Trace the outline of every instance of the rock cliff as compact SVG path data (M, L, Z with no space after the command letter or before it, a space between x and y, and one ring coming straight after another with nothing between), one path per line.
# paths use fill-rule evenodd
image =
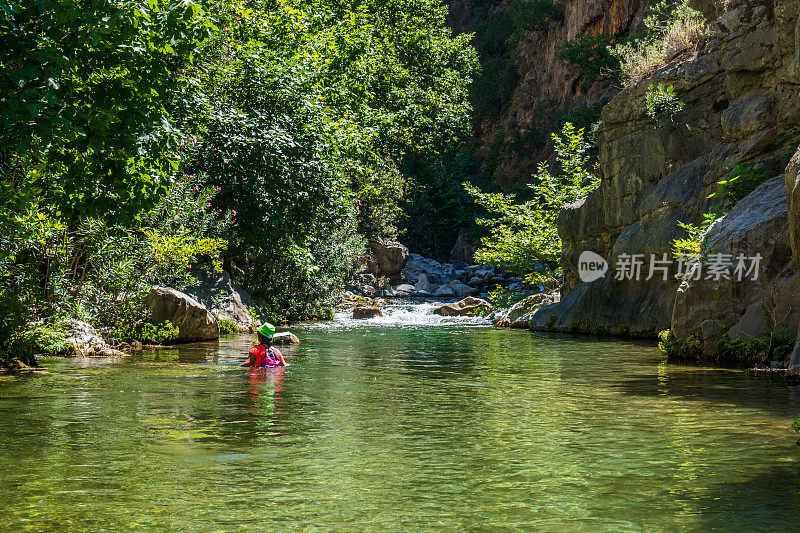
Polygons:
M507 15L526 2L511 0L488 2L476 0L447 0L449 23L456 33L475 32L474 43L479 52L486 83L490 85L491 99L474 93L472 98L476 111L473 122L473 142L480 162L496 167L487 173L502 186L528 182L537 162L548 157L551 149L550 134L560 129L562 120L568 116L570 111L583 115L596 113L596 104L608 100L619 91L619 84L605 78L597 78L582 74L558 56L558 49L568 41L573 41L581 36L603 34L611 38L624 36L641 21L647 4L646 0L556 0L551 2L558 13L557 19L543 26L532 25L516 28L513 16ZM503 44L491 45L497 40L515 44L503 51ZM514 43L513 33L515 29L524 35ZM482 100L492 100L495 106L484 106ZM495 79L490 77L495 68L501 68ZM483 80L479 79L475 86L479 88Z
M604 107L598 132L600 188L587 198L562 210L558 227L563 244L564 285L561 302L540 308L531 318L531 328L650 336L671 326L680 336L696 332L707 340L713 335L754 336L779 328L797 329L797 266L791 259L792 244L797 259L800 229L800 187L797 183L798 155L785 173L786 193L781 186L787 160L797 146L800 121L800 3L795 0L754 1L704 1L699 9L717 17L697 51L685 51L640 83L621 91ZM665 280L660 271L649 272L650 261L671 253L672 240L686 235L677 222L699 223L709 208L709 196L732 166L752 163L768 179L706 233L706 246L734 254L763 255L759 281L737 284L726 279L714 284L703 279L681 285L676 277L677 264L673 263ZM685 107L669 120L652 120L646 113L646 94L651 85L660 83L673 87ZM577 259L583 250L595 251L612 265L608 275L591 283L580 282ZM638 279L618 279L618 267L636 253L645 260Z

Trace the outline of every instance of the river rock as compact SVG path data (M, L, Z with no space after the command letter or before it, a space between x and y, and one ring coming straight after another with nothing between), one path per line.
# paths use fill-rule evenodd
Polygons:
M405 266L409 255L408 249L399 242L379 239L379 240L369 242L370 254L368 261L368 267L371 273L377 276L381 276L392 277L400 273Z
M450 283L455 277L455 270L453 266L449 264L443 264L415 253L411 253L409 257L404 269L402 271L402 278L408 283L415 283L418 281L420 274L425 274L430 283L443 284Z
M126 355L126 354L109 346L93 327L87 323L73 319L67 319L65 327L65 333L67 337L68 353L72 355L85 356L118 357Z
M730 269L730 278L711 279L701 269L701 279L683 281L678 289L672 321L672 329L676 337L681 338L694 334L706 343L705 352L713 357L713 340L720 335L727 335L732 338L747 339L773 334L788 329L794 331L800 319L800 276L793 260L790 246L785 181L782 175L765 182L737 204L725 217L715 223L706 233L704 242L710 254L729 254L734 264ZM759 256L757 278L753 274L739 278L734 273L736 258L740 254L748 258ZM701 267L708 269L708 258ZM756 263L751 260L745 263L749 267Z
M217 272L210 270L202 270L191 273L197 278L197 283L186 289L185 293L204 306L218 319L232 320L242 332L254 330L257 324L255 319L250 310L258 307L252 297L225 271Z
M274 334L272 343L275 345L295 345L300 344L299 338L294 334L290 332L282 332Z
M418 293L423 292L429 294L433 292L431 285L425 273L420 274L416 284L415 285L415 289Z
M157 324L168 320L180 330L177 340L185 342L215 340L219 339L219 329L217 320L208 308L187 294L171 288L154 286L147 296L145 302L150 311L150 321Z
M548 294L542 293L532 295L525 298L516 303L505 312L495 319L495 325L500 327L529 328L531 325L531 320L535 311L543 306L550 305L559 301L559 295L557 291Z
M433 313L444 316L474 316L487 314L492 309L492 305L485 300L469 296L458 302L447 304L435 309Z
M455 296L461 297L471 295L475 293L475 289L456 280L451 282L450 286L453 290Z
M369 306L363 305L359 305L354 308L352 318L355 319L368 319L376 317L383 316L382 310L378 307Z
M448 285L442 285L434 291L434 296L441 297L449 297L456 296L455 290L452 286Z

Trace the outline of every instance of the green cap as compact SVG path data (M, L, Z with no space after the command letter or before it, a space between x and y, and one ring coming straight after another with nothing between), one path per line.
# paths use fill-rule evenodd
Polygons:
M266 322L259 328L258 332L264 336L268 338L272 338L275 334L275 326L267 322Z

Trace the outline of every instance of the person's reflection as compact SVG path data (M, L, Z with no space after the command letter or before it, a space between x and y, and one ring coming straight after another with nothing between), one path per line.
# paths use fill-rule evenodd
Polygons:
M260 418L267 416L285 414L280 410L283 402L283 384L285 367L278 367L276 368L251 368L249 376L250 384L251 406L252 412ZM281 421L277 419L272 420L272 424L277 425L282 425Z

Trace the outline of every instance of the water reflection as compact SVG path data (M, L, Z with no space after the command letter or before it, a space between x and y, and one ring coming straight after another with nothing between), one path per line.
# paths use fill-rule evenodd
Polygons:
M378 324L318 325L297 331L304 343L283 350L291 366L270 371L237 367L255 340L247 336L142 354L126 360L49 360L53 373L0 383L0 519L8 529L54 529L148 528L174 530L285 529L303 527L313 529L466 530L639 530L784 528L800 519L796 438L789 426L799 410L798 388L745 373L664 365L656 348L645 343L553 336L459 324L402 328Z

